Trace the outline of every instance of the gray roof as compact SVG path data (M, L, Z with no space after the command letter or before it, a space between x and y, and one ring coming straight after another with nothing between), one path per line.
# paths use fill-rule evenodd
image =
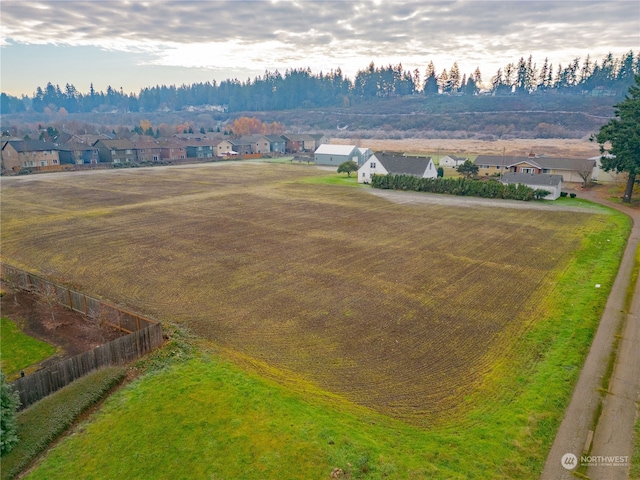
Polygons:
M488 155L479 155L474 162L477 165L500 166L509 167L524 162L528 163L540 169L579 170L593 168L596 160L580 158L564 158L542 157L514 156Z
M505 173L502 178L502 183L507 184L518 184L540 186L540 187L549 186L556 187L562 184L563 175L545 174L521 173Z
M42 151L57 150L57 147L54 143L37 140L19 140L15 141L11 140L6 142L3 146L4 149L8 143L18 152Z
M265 136L271 143L278 142L285 142L285 140L281 135L271 134L269 135L265 135Z
M407 156L400 154L381 152L376 152L374 156L390 174L405 174L418 176L422 176L425 172L432 157Z

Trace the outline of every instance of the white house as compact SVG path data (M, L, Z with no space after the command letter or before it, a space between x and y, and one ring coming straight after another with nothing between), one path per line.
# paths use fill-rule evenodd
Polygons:
M550 174L520 173L505 173L502 178L501 182L506 185L509 184L522 184L535 190L538 189L543 189L552 193L542 198L548 200L556 200L560 195L562 189L563 181L562 175Z
M422 178L437 178L437 171L431 158L429 157L407 156L400 154L394 154L382 152L377 152L368 159L358 170L358 183L370 183L371 179L373 175L402 174L412 175Z
M314 154L314 161L316 165L323 165L338 166L347 161L352 161L359 165L360 151L355 145L343 145L323 144L317 148Z
M592 177L591 178L595 181L605 183L612 183L621 180L621 174L613 170L608 172L604 171L602 168L601 156L597 156L589 159L594 161L595 165L593 169ZM604 156L612 157L610 154Z
M439 160L439 166L444 167L455 168L465 163L464 162L469 159L466 157L461 157L453 155L448 155L443 157Z

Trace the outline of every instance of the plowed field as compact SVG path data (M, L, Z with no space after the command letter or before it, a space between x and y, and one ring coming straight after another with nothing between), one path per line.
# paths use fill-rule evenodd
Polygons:
M542 303L585 234L601 228L601 214L571 212L395 204L360 189L303 182L305 177L328 174L313 167L293 165L221 164L196 166L48 175L2 179L2 259L160 319L188 325L193 332L232 350L299 377L357 403L396 417L427 424L454 413L463 398L477 390L490 372L517 351L523 334L544 314Z

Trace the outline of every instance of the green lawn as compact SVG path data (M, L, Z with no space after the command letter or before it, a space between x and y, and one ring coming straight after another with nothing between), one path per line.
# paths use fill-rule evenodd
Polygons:
M29 366L39 362L49 357L54 354L56 350L54 346L31 337L21 332L15 323L8 318L2 317L0 320L0 357L2 368L8 378Z
M538 477L570 397L615 276L630 225L627 217L616 212L601 217L602 226L585 233L582 245L565 270L554 279L556 286L545 300L541 316L518 341L517 355L494 364L475 393L464 397L465 407L447 421L424 427L412 426L357 406L287 372L280 371L282 382L260 376L225 360L227 354L215 345L190 361L174 363L169 369L145 375L108 399L100 412L49 453L44 461L26 478L33 479L101 478L327 479L335 467L349 473L351 478L393 479L529 479Z

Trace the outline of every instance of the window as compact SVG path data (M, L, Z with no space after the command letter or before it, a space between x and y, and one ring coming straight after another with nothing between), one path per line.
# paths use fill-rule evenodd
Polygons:
M521 173L535 173L535 169L533 168L529 168L521 167Z
M47 162L45 161L40 161L40 166L43 166L41 167L47 166Z
M542 173L550 173L551 171L551 169L544 169L543 168Z
M132 154L132 150L128 149L126 150L126 154Z
M154 155L153 157L153 161L157 162L159 159L157 155Z
M365 172L363 172L362 175L363 179L366 175Z
M57 164L58 164L58 160L57 159L53 159L52 161L54 165Z
M370 165L371 168L376 168L376 164L375 162L371 162Z

